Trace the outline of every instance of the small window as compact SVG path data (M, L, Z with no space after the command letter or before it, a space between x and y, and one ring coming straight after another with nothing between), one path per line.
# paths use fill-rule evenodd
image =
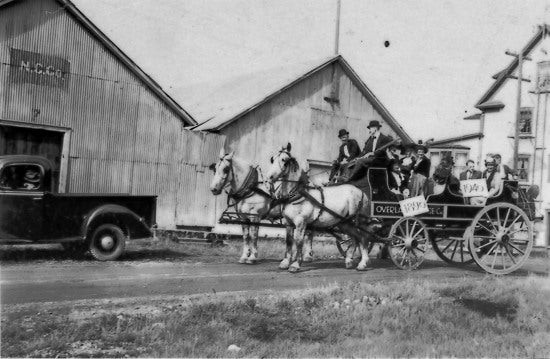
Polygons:
M519 128L520 134L531 134L532 116L532 108L530 107L523 107L525 108L520 108L520 119Z
M522 182L528 182L529 180L529 172L530 160L530 156L526 155L519 155L518 158L518 180Z
M41 167L36 165L11 165L5 167L0 175L0 189L5 190L39 191L42 190L44 173Z

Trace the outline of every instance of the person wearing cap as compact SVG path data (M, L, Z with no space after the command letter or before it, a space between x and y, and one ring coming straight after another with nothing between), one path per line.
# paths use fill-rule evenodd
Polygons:
M343 166L351 161L360 155L361 150L356 140L349 138L349 132L345 129L341 129L338 133L338 137L342 142L339 148L339 153L338 158L334 162L332 166L330 175L329 176L329 180L332 180L337 173L343 171Z

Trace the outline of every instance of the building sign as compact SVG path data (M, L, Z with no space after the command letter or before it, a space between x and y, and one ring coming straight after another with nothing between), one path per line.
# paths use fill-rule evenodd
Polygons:
M545 62L540 62L537 64L538 68L537 83L537 90L540 92L550 92L550 61L543 61Z
M58 87L66 90L68 86L70 70L70 63L66 60L62 58L48 55L11 48L10 51L10 65L9 81L12 83L28 83L45 86L54 87Z
M373 216L382 217L390 217L403 216L403 212L399 203L377 202L372 203L372 210ZM444 215L444 206L440 205L428 204L428 211L424 213L422 217L427 217L442 218Z
M485 179L473 179L471 180L464 180L460 181L460 186L463 197L488 197L488 191L487 184Z

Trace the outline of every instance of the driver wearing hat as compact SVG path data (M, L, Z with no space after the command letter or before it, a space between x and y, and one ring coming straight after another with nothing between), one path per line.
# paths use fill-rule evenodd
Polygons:
M40 172L35 168L27 168L24 175L23 179L23 183L21 189L30 190L34 190L39 188L40 186L40 178L41 180Z
M333 164L329 178L330 181L337 173L343 169L342 166L348 163L360 155L361 151L359 146L356 140L349 138L349 132L345 129L340 129L338 133L338 137L342 142L339 148L339 154L337 159Z

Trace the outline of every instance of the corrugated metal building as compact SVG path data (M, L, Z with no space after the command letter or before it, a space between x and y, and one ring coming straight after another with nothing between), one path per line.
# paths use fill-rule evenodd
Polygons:
M0 0L0 154L38 154L46 156L55 163L56 188L61 192L94 192L148 194L159 195L157 220L161 227L172 228L178 225L211 225L215 222L214 212L215 202L208 189L210 174L204 169L215 160L224 136L190 131L183 127L196 124L192 117L168 95L70 2L66 0Z
M314 182L324 182L328 176L327 165L336 158L341 141L337 137L338 129L346 128L362 147L368 137L367 125L372 119L382 122L382 132L407 142L413 142L400 125L349 65L342 56L335 56L328 59L274 69L238 78L211 91L202 99L193 104L189 104L188 108L200 124L195 129L220 133L226 135L227 149L236 151L236 155L267 168L269 164L269 159L275 150L290 141L295 155L300 160L308 160Z

